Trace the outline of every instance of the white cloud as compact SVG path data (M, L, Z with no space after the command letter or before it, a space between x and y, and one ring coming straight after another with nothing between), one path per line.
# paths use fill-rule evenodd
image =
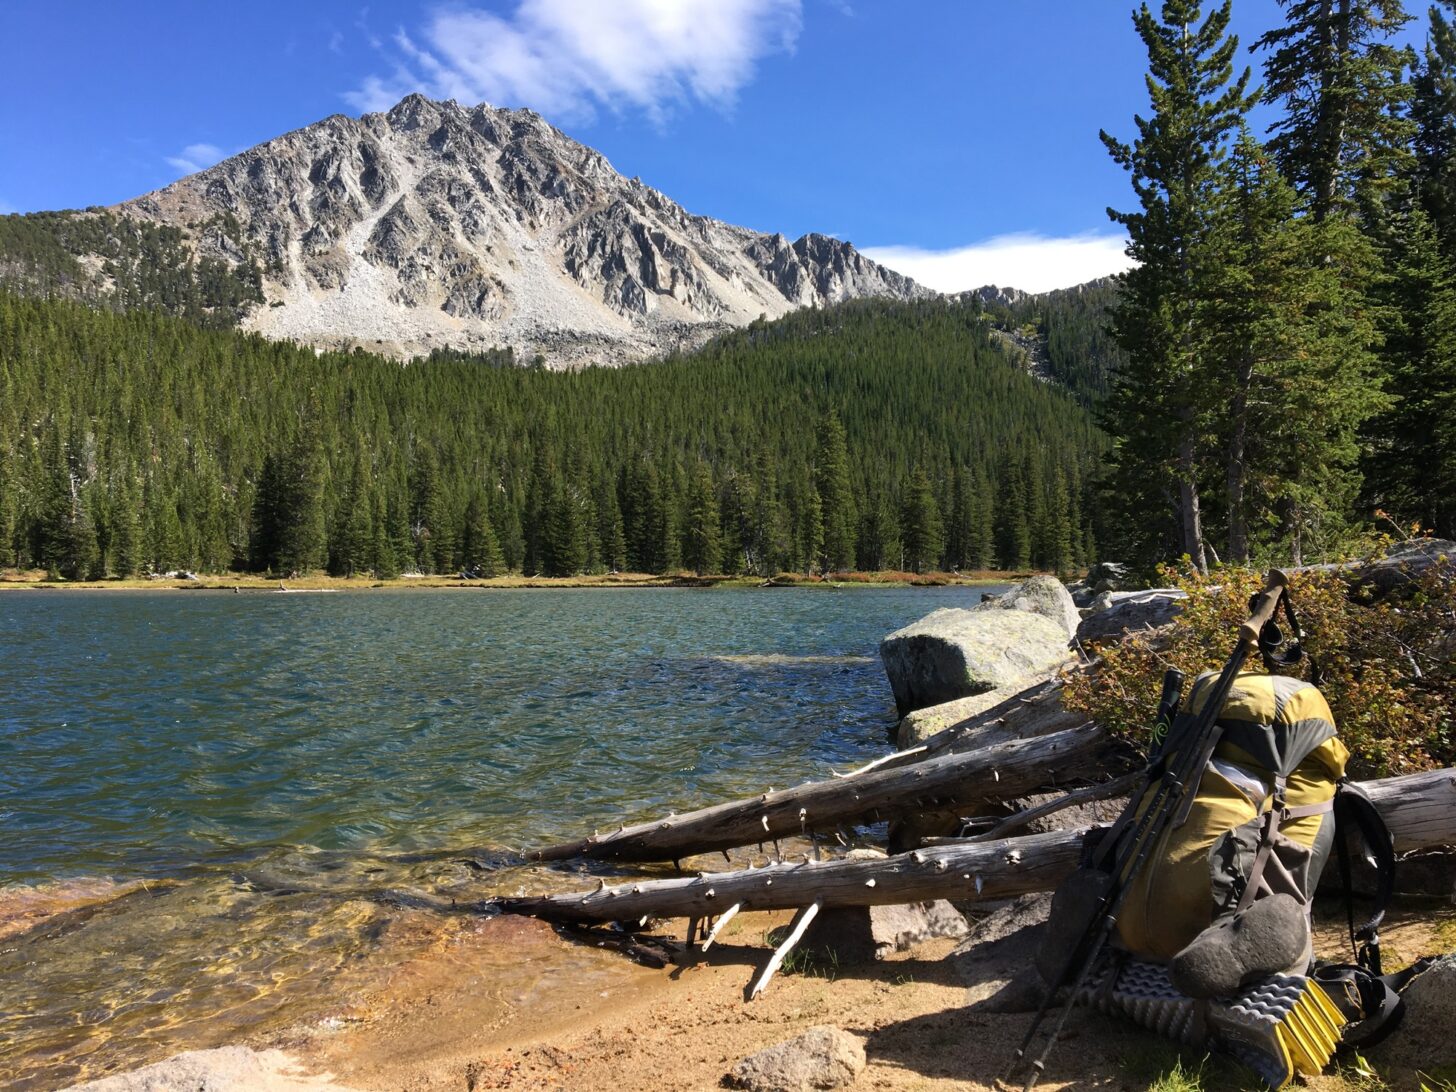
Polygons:
M801 0L521 0L506 17L475 7L440 7L415 37L400 29L386 53L393 69L386 75L372 74L343 98L361 112L387 108L412 90L438 97L505 106L530 106L555 119L591 117L600 107L615 112L637 108L659 121L676 105L692 100L728 107L765 55L793 49L802 23Z
M1057 238L1036 233L1011 233L962 247L938 250L907 246L864 247L861 251L871 259L907 275L925 286L945 292L956 292L988 285L1017 288L1034 293L1076 285L1130 268L1133 263L1125 254L1126 241L1121 236L1088 234Z
M186 146L178 155L165 157L165 161L171 166L185 174L196 173L218 162L228 154L214 145L206 143L196 143Z

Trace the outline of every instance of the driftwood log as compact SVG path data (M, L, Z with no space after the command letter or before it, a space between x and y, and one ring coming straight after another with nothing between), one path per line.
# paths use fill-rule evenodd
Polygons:
M908 812L935 812L992 799L1012 799L1044 788L1104 776L1109 768L1119 768L1120 747L1101 728L1084 721L1080 726L967 751L942 754L901 765L865 769L850 776L808 784L630 826L579 840L526 852L528 859L545 861L578 858L626 861L678 860L686 856L772 841L779 838L834 832L844 824L878 821Z
M683 878L604 885L593 892L533 897L502 898L493 904L497 909L563 923L636 922L647 917L705 918L731 911L792 909L818 903L823 908L905 903L936 899L965 900L1001 898L1051 889L1076 866L1085 830L1064 830L987 842L961 843L925 848L883 859L788 863ZM1456 768L1361 783L1390 827L1397 852L1456 845Z

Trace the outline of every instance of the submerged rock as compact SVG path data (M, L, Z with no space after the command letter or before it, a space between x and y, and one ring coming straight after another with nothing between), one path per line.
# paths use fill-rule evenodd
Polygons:
M66 1092L352 1092L325 1076L312 1076L302 1073L294 1059L278 1050L256 1051L240 1045L181 1053L163 1061L128 1072L74 1086Z
M728 1076L732 1085L755 1092L807 1092L818 1089L831 1089L853 1083L866 1065L865 1050L859 1038L840 1029L817 1025L798 1037L765 1049L738 1062Z

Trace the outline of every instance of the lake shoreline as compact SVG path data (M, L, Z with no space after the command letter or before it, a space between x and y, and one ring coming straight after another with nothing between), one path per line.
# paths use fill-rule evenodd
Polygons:
M944 573L915 574L846 572L822 578L783 573L773 578L733 576L658 575L635 573L595 574L570 577L542 577L513 574L492 578L468 580L444 576L402 577L379 581L370 577L334 577L322 574L283 579L255 574L229 574L192 577L113 578L91 581L48 580L41 576L10 571L0 575L0 591L190 591L300 593L416 590L617 589L779 589L796 588L837 590L942 587L971 587L1014 584L1032 574L986 570L966 574Z

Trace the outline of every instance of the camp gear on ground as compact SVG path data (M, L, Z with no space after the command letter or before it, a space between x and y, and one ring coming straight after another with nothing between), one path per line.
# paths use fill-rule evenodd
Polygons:
M1218 679L1204 689L1201 709L1189 716L1176 718L1149 768L1144 782L1109 835L1099 843L1093 866L1113 877L1103 897L1095 900L1085 921L1076 922L1069 931L1080 939L1069 946L1071 955L1050 982L1051 987L1010 1066L1013 1071L1025 1060L1049 1008L1064 988L1071 988L1065 1007L1039 1055L1032 1061L1024 1088L1029 1092L1045 1068L1045 1061L1065 1025L1066 1018L1110 942L1122 907L1168 825L1193 799L1189 788L1200 777L1222 734L1216 720L1248 655L1275 614L1288 582L1283 573L1273 570L1254 604L1249 619L1241 626L1237 646Z

